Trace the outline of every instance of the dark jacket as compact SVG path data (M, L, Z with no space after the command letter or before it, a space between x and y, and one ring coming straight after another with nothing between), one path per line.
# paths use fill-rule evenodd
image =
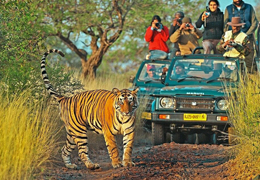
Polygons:
M201 28L202 24L204 26L203 39L203 40L210 39L221 39L222 33L223 35L224 23L224 18L223 11L222 13L218 7L217 11L213 12L210 12L210 14L208 18L206 18L206 24L205 26L205 22L201 20L203 13L200 16L196 23L195 23L197 28Z
M176 24L174 27L172 24L171 24L169 32L169 36L171 36L176 30L180 28L181 27Z

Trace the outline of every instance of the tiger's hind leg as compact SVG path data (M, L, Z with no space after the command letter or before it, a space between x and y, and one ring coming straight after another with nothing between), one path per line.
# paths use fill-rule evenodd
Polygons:
M76 136L74 139L78 147L78 152L79 156L84 163L88 169L96 169L100 168L100 165L96 163L93 163L90 159L88 155L87 138L88 140L86 133L86 132L83 134L77 134L77 138Z
M71 135L67 134L66 145L63 146L62 151L62 158L66 167L72 169L78 169L77 165L76 164L72 164L71 161L71 152L75 149L76 145Z

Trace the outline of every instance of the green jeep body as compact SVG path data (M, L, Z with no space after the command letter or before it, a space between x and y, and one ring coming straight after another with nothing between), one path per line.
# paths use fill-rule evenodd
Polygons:
M228 139L229 138L222 134L228 133L229 127L232 126L229 120L227 112L228 108L227 93L225 87L229 89L238 88L241 76L245 73L245 62L238 58L226 58L221 55L210 55L203 54L199 55L191 54L193 55L181 56L176 56L171 61L166 76L163 77L162 84L159 83L158 87L155 87L151 95L153 101L149 109L144 112L142 117L145 118L147 123L152 125L152 136L153 144L156 145L168 142L169 136L171 141L179 142L198 143L210 142L214 144ZM186 75L178 78L174 77L175 66L180 63L185 64Z
M169 68L171 61L169 60L157 60L153 61L149 60L144 60L141 64L137 72L135 77L132 82L133 84L133 89L137 87L139 88L138 94L138 98L141 106L143 105L144 109L144 113L142 113L142 119L145 120L145 126L146 127L150 129L151 127L151 117L147 117L147 114L150 115L151 107L151 105L154 99L155 98L149 95L152 94L158 94L163 87L166 86L162 82L161 80L163 76L163 68ZM147 70L147 68L153 66L154 68L154 73L155 77L151 79L148 75ZM148 119L150 121L146 121Z

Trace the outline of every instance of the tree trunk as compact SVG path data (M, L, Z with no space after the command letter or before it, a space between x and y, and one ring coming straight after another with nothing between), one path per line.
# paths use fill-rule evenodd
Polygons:
M94 80L96 77L96 71L98 67L99 67L102 62L103 56L106 52L108 50L109 46L105 45L101 45L101 46L98 51L97 51L90 56L87 60L85 59L81 59L82 67L82 75L83 79L90 78L88 79Z

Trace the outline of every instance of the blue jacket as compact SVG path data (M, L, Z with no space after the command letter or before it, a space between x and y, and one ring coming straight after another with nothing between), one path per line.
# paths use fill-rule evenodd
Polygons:
M257 27L258 23L257 19L256 18L255 12L252 6L249 4L242 2L242 6L240 10L233 4L230 5L226 7L224 19L224 23L226 24L224 31L231 30L232 28L225 23L230 22L231 22L232 17L240 17L242 22L245 23L246 23L242 28L241 30L248 35L253 34Z

